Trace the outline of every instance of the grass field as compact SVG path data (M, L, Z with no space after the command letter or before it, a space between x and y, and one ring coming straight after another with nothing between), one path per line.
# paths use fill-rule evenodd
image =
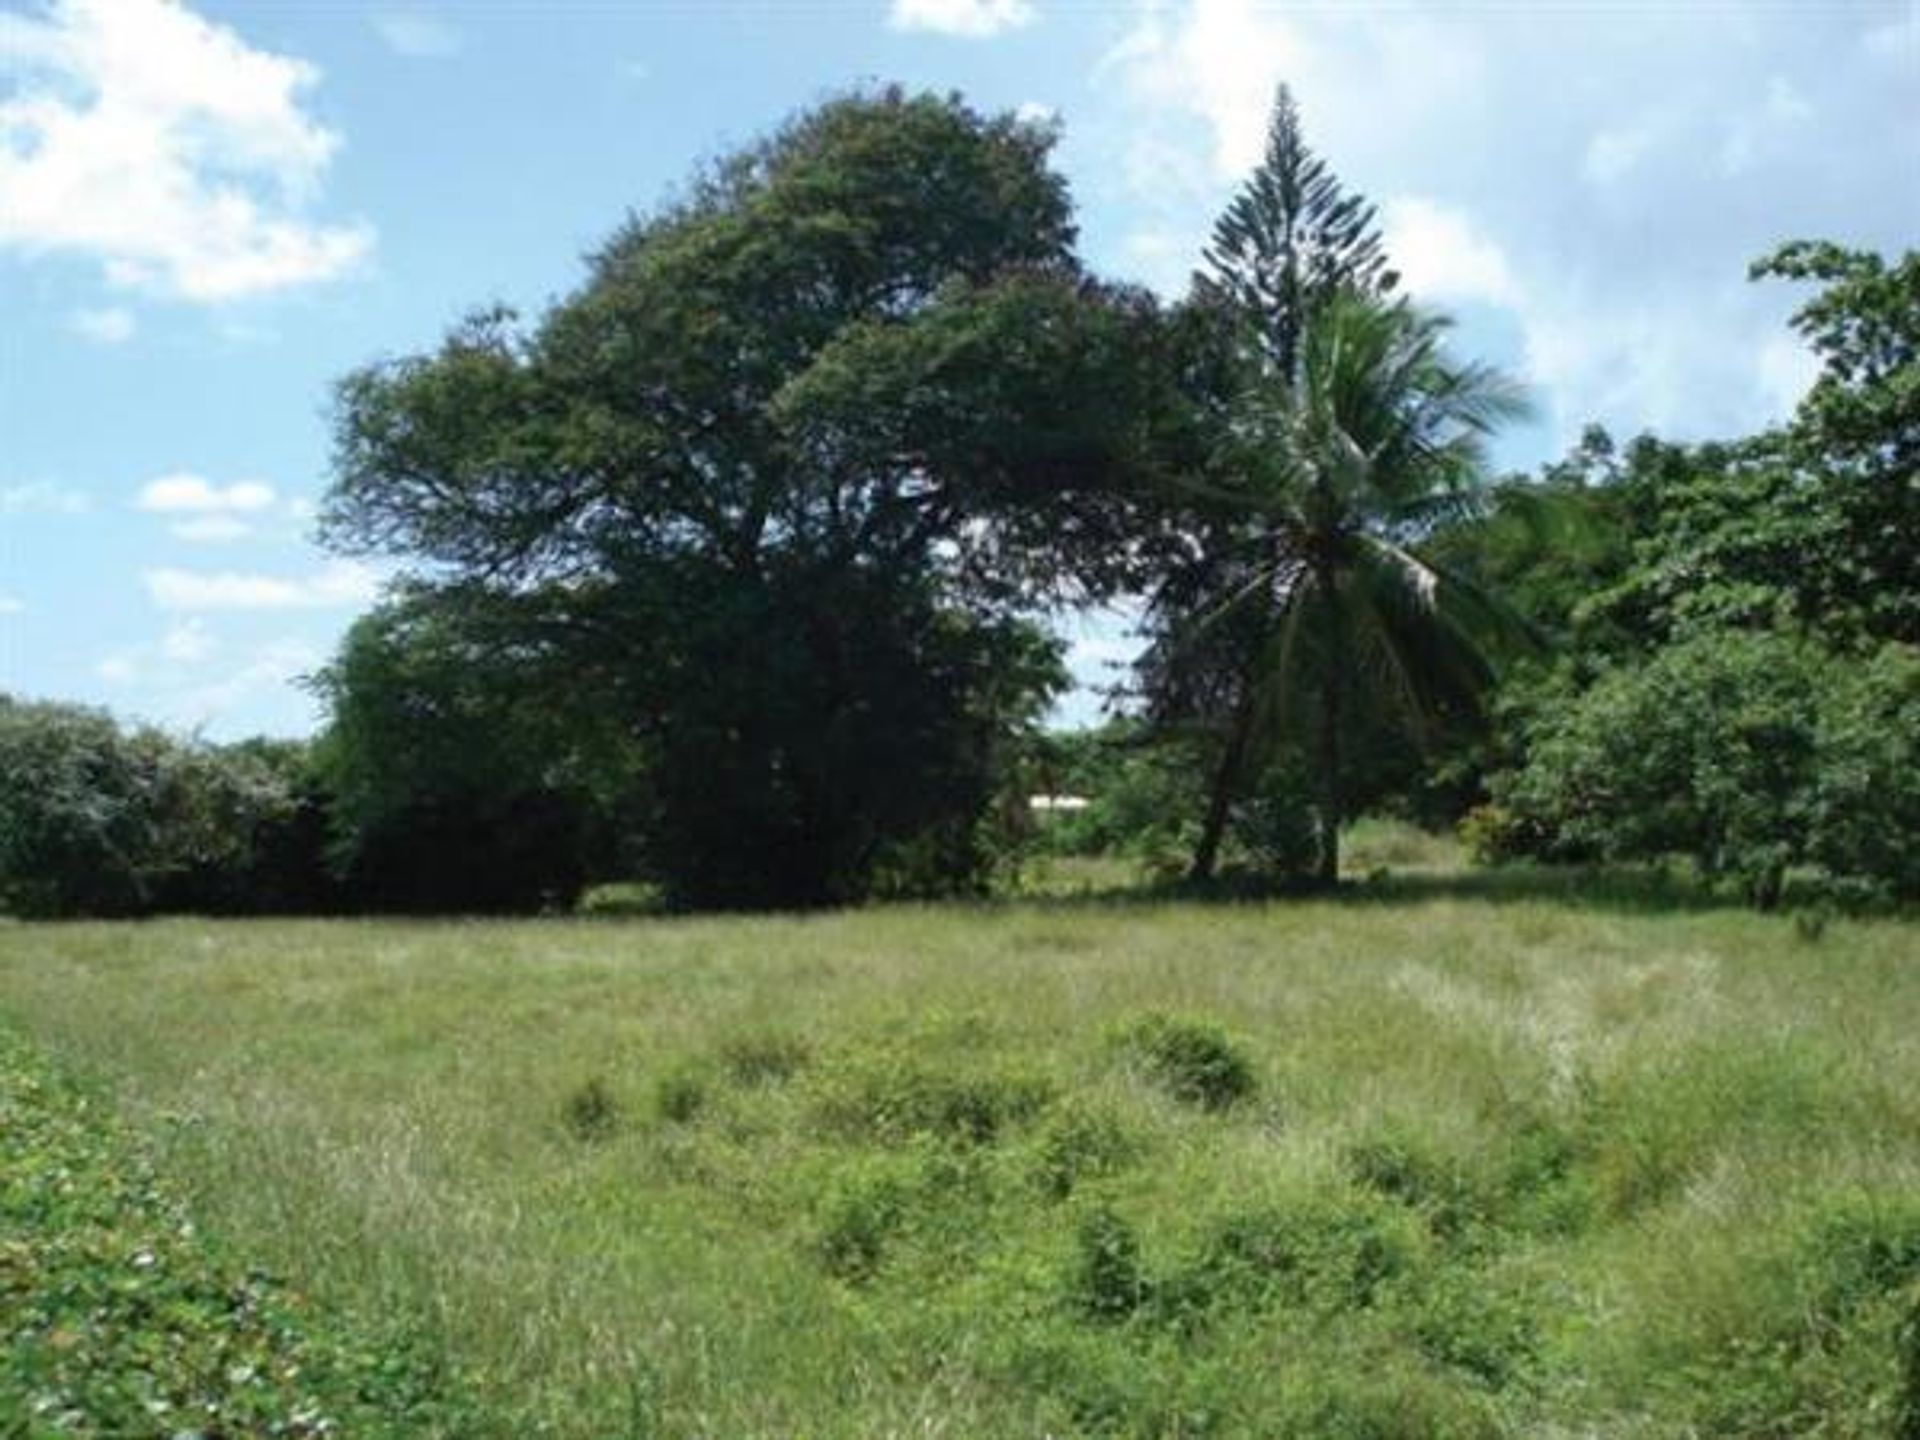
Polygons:
M1824 929L1621 890L1608 899L1413 878L1347 900L1216 906L1069 899L764 919L0 925L0 1016L61 1070L105 1091L221 1252L266 1266L346 1323L402 1324L471 1386L502 1435L1752 1435L1913 1436L1920 1422L1920 932L1901 920L1836 920Z

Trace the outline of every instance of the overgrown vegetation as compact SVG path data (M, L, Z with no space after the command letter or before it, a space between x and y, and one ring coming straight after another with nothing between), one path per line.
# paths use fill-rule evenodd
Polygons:
M433 1350L386 1315L375 1325L342 1327L267 1273L230 1264L200 1233L167 1185L154 1177L138 1144L95 1098L55 1073L18 1035L0 1025L0 1318L0 1426L8 1435L106 1437L216 1435L448 1437L509 1432L503 1417L492 1421L462 1401L462 1384L437 1361Z
M71 1068L100 1076L206 1230L285 1276L328 1314L413 1315L415 1346L471 1378L478 1407L514 1433L1315 1435L1900 1435L1914 1426L1912 1332L1920 1296L1920 1059L1910 1041L1920 1000L1910 923L1835 914L1811 943L1787 920L1709 904L1700 890L1546 885L1536 900L1523 873L1483 878L1484 899L1444 895L1413 870L1336 902L900 907L802 919L412 925L266 922L0 928L0 1006ZM107 1296L150 1230L50 1241L55 1258L93 1255ZM128 1375L137 1352L101 1345L94 1363ZM417 1393L380 1380L369 1405ZM148 1228L174 1244L178 1211Z

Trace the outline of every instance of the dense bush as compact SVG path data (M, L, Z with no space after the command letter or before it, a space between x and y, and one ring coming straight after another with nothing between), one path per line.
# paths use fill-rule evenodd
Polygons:
M1645 665L1615 667L1582 693L1564 684L1535 696L1524 724L1527 763L1494 782L1498 809L1477 819L1476 838L1484 849L1562 859L1639 860L1686 854L1708 875L1732 878L1763 908L1777 902L1789 867L1817 864L1835 879L1868 883L1907 897L1920 891L1920 863L1910 839L1920 831L1920 660L1908 646L1888 645L1868 663L1836 656L1810 641L1779 633L1703 632L1658 651Z
M327 900L328 883L321 862L321 803L306 780L304 747L252 744L222 748L174 738L152 728L124 729L103 712L70 705L21 703L0 695L0 907L28 916L137 915L162 910L255 913L315 908Z

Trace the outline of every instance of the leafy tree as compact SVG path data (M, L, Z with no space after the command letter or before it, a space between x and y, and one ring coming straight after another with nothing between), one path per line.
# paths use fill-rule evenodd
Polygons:
M1443 352L1444 323L1411 307L1347 290L1318 308L1302 335L1298 371L1290 380L1264 364L1245 371L1206 478L1192 485L1226 520L1208 535L1215 548L1155 596L1160 631L1146 658L1163 693L1180 694L1184 668L1219 673L1206 636L1216 627L1232 627L1229 649L1249 657L1238 681L1236 729L1255 765L1231 755L1237 779L1287 745L1312 756L1319 838L1317 878L1331 885L1338 877L1338 827L1347 813L1343 741L1364 704L1383 704L1416 732L1439 714L1470 712L1491 679L1488 648L1511 623L1509 615L1475 586L1424 552L1433 530L1478 504L1484 435L1521 407L1516 390L1485 367L1456 365ZM1193 868L1206 875L1216 859L1218 832L1211 813Z
M614 835L643 792L636 759L569 689L565 669L542 641L536 613L526 604L503 607L483 595L427 591L398 597L355 623L318 685L331 704L332 724L317 748L316 766L329 799L330 861L349 900L357 908L423 912L522 911L571 906L588 879L614 870Z
M992 795L990 735L1024 723L1059 671L1036 647L1029 612L1125 557L1127 508L1118 477L1153 419L1158 320L1146 297L1100 289L1077 270L1066 185L1046 164L1052 132L942 99L890 91L833 101L710 170L680 203L629 224L592 260L587 283L526 331L498 312L459 328L436 353L367 368L341 386L336 470L323 521L336 546L411 556L507 615L520 608L577 691L648 760L653 798L646 849L672 900L688 905L821 904L865 895L891 855L971 831ZM981 858L952 842L946 883L965 883Z
M1905 895L1920 893L1914 838L1920 825L1920 664L1909 647L1888 644L1867 664L1835 655L1808 638L1754 631L1703 632L1661 648L1648 662L1615 666L1584 692L1567 692L1530 712L1526 765L1496 781L1497 825L1510 848L1551 858L1635 861L1687 854L1705 875L1731 877L1763 909L1778 903L1788 868L1814 862L1836 876L1867 881Z
M1631 569L1591 604L1595 613L1653 643L1707 627L1806 627L1841 645L1865 645L1879 638L1920 643L1920 490L1920 252L1908 252L1898 264L1823 242L1795 242L1755 264L1754 276L1825 281L1825 287L1796 313L1793 324L1822 360L1822 369L1789 425L1732 443L1668 449L1678 459L1665 484L1641 492L1646 509Z

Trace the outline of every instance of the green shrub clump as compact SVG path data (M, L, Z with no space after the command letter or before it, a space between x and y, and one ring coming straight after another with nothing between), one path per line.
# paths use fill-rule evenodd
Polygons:
M1211 1111L1225 1110L1253 1093L1256 1084L1253 1064L1223 1029L1209 1022L1151 1014L1123 1028L1116 1037L1121 1049L1133 1058L1157 1084L1180 1102Z

